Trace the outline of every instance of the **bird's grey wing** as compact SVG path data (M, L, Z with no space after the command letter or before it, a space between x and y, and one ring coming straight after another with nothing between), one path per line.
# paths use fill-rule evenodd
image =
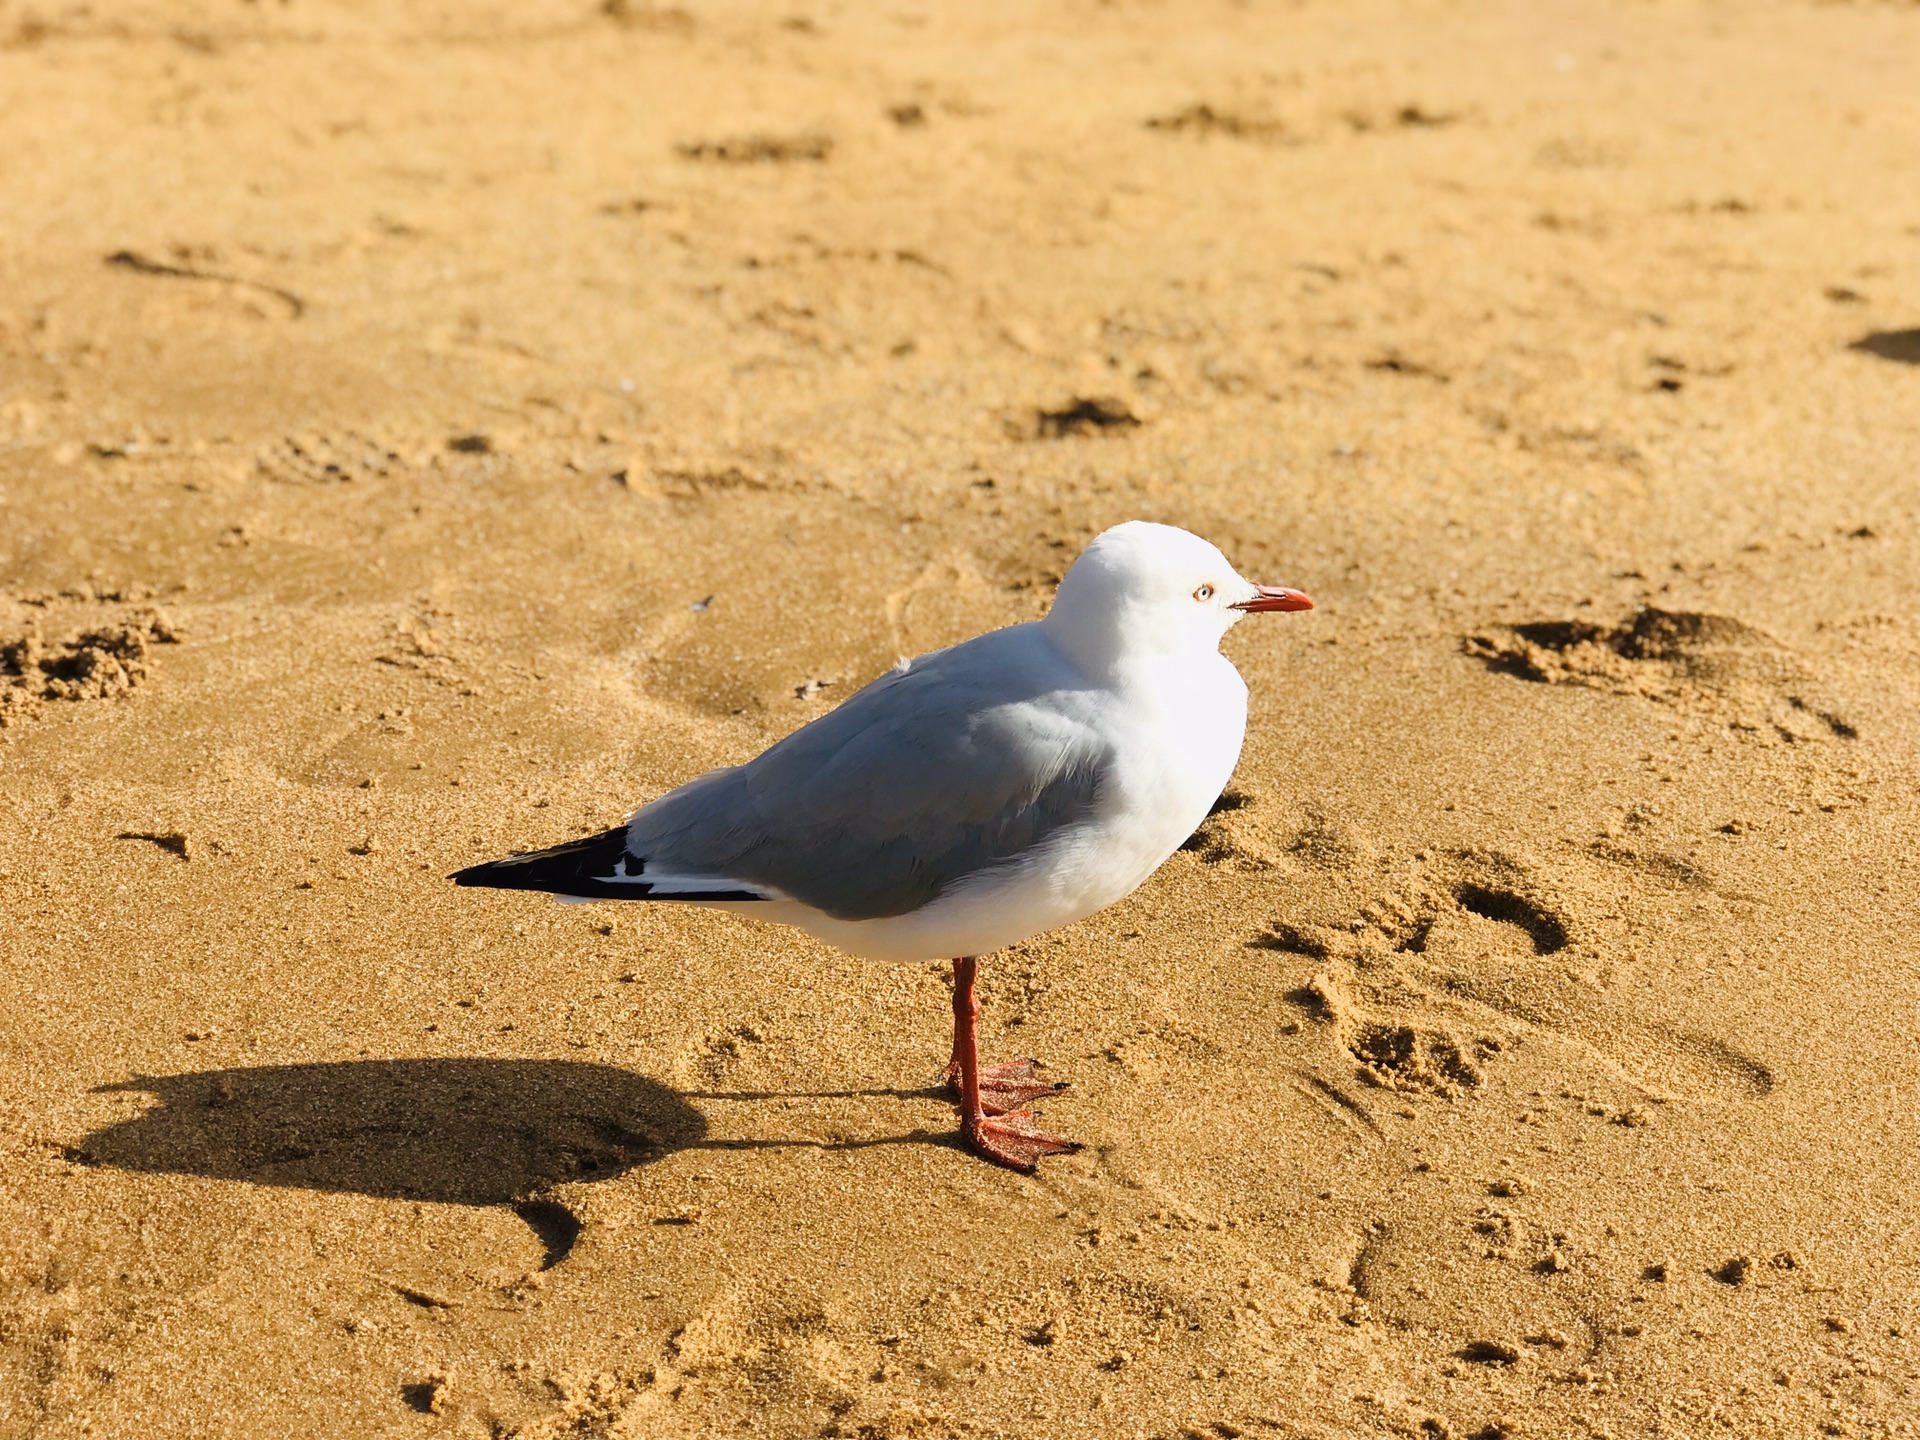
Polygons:
M1092 815L1111 763L1111 750L1092 721L1093 700L1067 669L1039 664L1007 644L970 655L972 642L884 676L745 766L710 773L639 811L630 824L627 843L641 873L663 893L677 874L697 883L745 883L800 901L841 919L875 919L916 910L964 877L1017 860L1058 832Z

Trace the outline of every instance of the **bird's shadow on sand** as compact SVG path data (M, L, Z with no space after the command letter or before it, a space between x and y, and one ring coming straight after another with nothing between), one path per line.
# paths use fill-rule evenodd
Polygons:
M1873 332L1853 343L1849 348L1872 354L1882 358L1909 365L1920 365L1920 329Z
M149 1092L161 1102L136 1116L95 1130L73 1149L80 1163L138 1171L187 1174L267 1185L466 1205L512 1204L565 1182L603 1180L706 1139L706 1121L679 1093L651 1079L606 1065L565 1061L452 1058L379 1060L226 1069L164 1076L141 1076L101 1090Z
M712 1139L703 1115L675 1089L630 1071L583 1061L428 1058L283 1065L137 1077L99 1090L149 1093L160 1101L139 1115L94 1130L67 1153L77 1163L141 1172L183 1174L264 1185L471 1206L507 1205L533 1228L547 1249L549 1267L566 1256L581 1232L581 1220L549 1192L558 1185L608 1180L682 1149L857 1148L896 1144L949 1143L951 1138L923 1131L866 1140ZM772 1092L716 1092L698 1099L774 1099ZM910 1096L929 1092L874 1091L842 1093Z

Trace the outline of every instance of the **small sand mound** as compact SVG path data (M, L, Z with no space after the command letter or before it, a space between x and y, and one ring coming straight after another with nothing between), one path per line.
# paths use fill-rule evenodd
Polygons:
M1830 704L1807 698L1814 676L1800 658L1767 634L1732 617L1706 612L1669 611L1648 606L1613 627L1583 620L1532 621L1466 637L1463 651L1495 671L1536 683L1576 686L1647 699L1685 711L1726 714L1734 730L1790 744L1813 740L1856 740L1859 731Z
M1797 669L1776 641L1738 620L1710 613L1668 611L1649 607L1613 627L1582 620L1532 622L1506 627L1503 634L1476 634L1465 640L1465 651L1497 671L1538 683L1575 685L1662 700L1676 700L1696 692L1722 690L1744 677Z
M1116 433L1139 428L1144 422L1127 401L1112 396L1077 397L1055 408L1041 408L1034 413L1031 432L1040 439L1055 439Z
M113 624L90 629L67 641L47 642L36 628L0 647L0 729L19 722L50 701L80 701L122 697L151 677L153 646L179 642L176 630L159 611L145 611Z

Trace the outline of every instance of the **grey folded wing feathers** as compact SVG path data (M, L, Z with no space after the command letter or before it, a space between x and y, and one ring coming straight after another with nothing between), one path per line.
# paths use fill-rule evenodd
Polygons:
M1039 636L1004 630L888 673L746 765L709 772L636 812L627 829L628 870L644 875L661 899L673 896L677 882L710 887L722 881L798 901L840 919L873 919L915 911L962 879L993 867L1021 862L1064 830L1094 815L1112 762L1111 745L1094 724L1098 698Z

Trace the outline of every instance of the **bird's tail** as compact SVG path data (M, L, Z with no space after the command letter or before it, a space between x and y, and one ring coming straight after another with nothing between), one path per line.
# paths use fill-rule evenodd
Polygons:
M628 828L623 826L560 845L487 862L455 872L449 878L459 886L539 891L565 898L603 900L755 901L769 898L768 893L716 876L647 875L645 861L627 849Z

